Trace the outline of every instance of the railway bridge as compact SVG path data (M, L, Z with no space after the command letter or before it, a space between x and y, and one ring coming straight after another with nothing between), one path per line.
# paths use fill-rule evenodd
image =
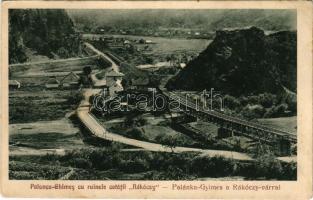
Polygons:
M219 126L218 135L219 138L232 137L230 136L239 135L248 137L261 142L261 143L269 145L275 148L275 152L277 155L284 156L291 154L291 145L297 143L297 137L291 133L276 129L265 126L261 124L248 121L230 116L216 111L204 109L203 107L197 105L193 99L185 97L175 93L163 90L163 94L167 96L171 100L178 102L182 112L189 116L191 116L201 120L213 123Z

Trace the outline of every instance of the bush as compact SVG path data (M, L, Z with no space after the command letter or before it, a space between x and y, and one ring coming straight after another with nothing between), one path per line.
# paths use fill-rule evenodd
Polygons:
M121 162L119 166L119 169L125 172L132 173L136 173L143 172L149 170L150 166L149 167L149 163L146 159L136 158L133 160L126 160Z
M200 176L218 177L223 176L228 176L234 174L235 167L234 163L230 160L220 157L215 157L199 156L195 158L192 161L191 165L194 172Z
M80 92L71 92L67 101L67 103L72 105L76 105L81 102L84 98L83 94Z
M73 158L70 162L71 165L77 168L91 169L90 168L92 167L92 163L88 160L84 158Z
M177 136L173 136L162 134L158 135L155 139L155 140L163 145L168 146L172 151L173 152L175 147L178 145L178 138Z
M268 93L263 93L265 94L260 94L259 97L259 104L260 104L265 108L269 108L273 106L273 104L274 106L277 100L275 95Z
M142 131L143 130L141 130L137 128L134 128L129 131L127 131L126 135L131 138L137 139L140 140L145 140L146 138Z
M250 120L253 119L264 117L263 116L265 112L265 110L261 105L257 105L251 106L251 105L247 105L247 106L243 108L242 113L241 111L242 116Z
M235 109L241 106L241 105L240 101L235 98L235 97L229 95L225 95L224 100L224 105L230 109L234 110Z
M281 163L275 158L273 154L268 153L261 156L259 157L254 165L255 169L255 176L270 178L280 178L280 177L283 173L283 169Z
M284 116L285 114L286 109L287 111L288 105L286 104L281 104L277 106L274 106L267 111L264 115L265 118L278 117Z

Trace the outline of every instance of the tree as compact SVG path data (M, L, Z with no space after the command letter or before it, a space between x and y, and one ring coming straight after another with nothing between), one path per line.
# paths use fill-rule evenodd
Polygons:
M176 134L175 136L169 135L161 134L159 135L154 139L158 142L165 146L169 147L171 149L172 153L174 153L174 149L177 145L178 141L178 138Z
M83 69L84 74L87 75L91 74L92 70L90 66L85 66Z
M127 131L126 135L130 137L131 138L137 139L140 140L144 140L146 139L145 135L144 135L142 130L137 128L134 128L132 129L128 131Z

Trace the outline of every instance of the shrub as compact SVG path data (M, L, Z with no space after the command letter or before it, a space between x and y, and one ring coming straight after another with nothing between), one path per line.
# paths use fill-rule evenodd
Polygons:
M260 177L273 178L280 178L281 174L282 176L283 169L281 163L275 158L273 154L269 153L267 153L263 155L258 157L257 160L254 165L255 169L255 175Z
M172 151L173 152L174 152L174 148L178 145L178 138L177 136L173 136L162 134L158 135L155 139L155 140L163 145L168 146Z
M249 96L247 97L248 99L248 103L253 105L254 104L258 104L259 103L259 99L258 96Z
M247 106L243 108L242 113L241 111L242 116L250 120L252 119L264 117L263 116L265 112L265 110L261 105L257 105L251 106L251 105L247 105Z
M76 105L82 101L84 97L82 93L80 92L71 92L67 101L68 104L72 105Z
M88 169L91 168L92 164L90 161L84 158L73 158L70 162L70 163L73 167L80 168Z
M233 174L235 167L234 168L234 163L227 159L220 157L212 157L212 158L205 156L198 156L192 160L191 166L195 173L196 173L200 176L208 176L212 177L227 176L231 174Z
M141 130L137 128L134 128L129 131L127 131L126 135L131 138L137 139L140 140L145 140L146 138L142 131L143 130Z
M275 95L268 93L263 93L265 94L260 94L259 97L259 104L260 104L265 108L269 108L273 106L274 104L275 106L276 100L277 100Z
M287 110L288 106L289 105L282 103L284 104L277 105L279 106L274 106L267 111L264 115L265 118L276 117L280 117L285 115L285 111Z
M225 107L226 105L229 109L233 109L232 110L237 108L241 106L239 105L241 105L239 100L238 100L234 97L229 95L225 95L224 100Z

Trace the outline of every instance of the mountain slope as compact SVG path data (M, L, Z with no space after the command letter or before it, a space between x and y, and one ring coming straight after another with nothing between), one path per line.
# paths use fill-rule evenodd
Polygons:
M80 29L88 32L96 30L97 27L101 27L104 29L123 29L127 30L136 28L139 29L156 29L156 30L164 28L191 29L206 31L218 30L226 27L231 28L242 28L248 26L256 26L268 31L291 30L295 30L296 26L296 12L293 10L272 10L268 9L264 10L260 9L224 9L182 10L164 10L160 9L138 10L67 10L69 14Z
M79 53L80 41L79 35L75 32L72 20L63 9L11 9L9 12L9 59L10 63L24 62L28 59L25 52L27 47L41 55L47 56L51 58L57 56L64 58L73 56Z
M282 85L295 92L296 90L296 32L288 31L284 31L269 35L265 35L263 30L252 26L251 28L231 31L217 31L216 36L212 43L196 58L187 64L187 65L177 76L170 80L166 86L169 89L200 90L214 88L222 92L236 96L243 94L256 94L264 92L276 93L280 91Z

